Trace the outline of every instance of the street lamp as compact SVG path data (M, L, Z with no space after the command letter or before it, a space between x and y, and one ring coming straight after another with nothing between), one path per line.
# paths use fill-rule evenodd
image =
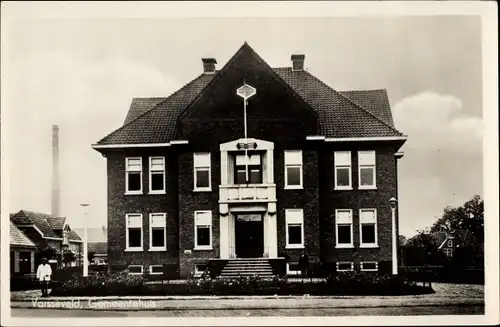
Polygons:
M83 264L84 262L83 269L83 276L86 277L88 276L88 242L87 237L88 239L87 232L87 208L89 205L89 203L83 203L79 205L83 207L84 213L84 230L83 251Z
M398 268L397 251L397 243L396 222L396 215L395 211L397 206L397 200L395 197L391 197L389 201L391 207L392 213L392 274L397 276L398 272Z

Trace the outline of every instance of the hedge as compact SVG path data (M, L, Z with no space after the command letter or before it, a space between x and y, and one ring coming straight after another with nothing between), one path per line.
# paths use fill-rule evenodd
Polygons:
M103 296L138 295L265 295L397 295L433 293L433 288L418 286L402 277L388 275L384 276L356 273L344 273L333 276L322 282L309 283L305 281L292 282L283 277L261 278L257 276L226 279L212 279L208 278L190 279L186 283L146 284L146 279L140 275L132 275L125 272L108 274L98 273L85 278L75 275L71 280L64 282L54 282L51 295L58 296Z

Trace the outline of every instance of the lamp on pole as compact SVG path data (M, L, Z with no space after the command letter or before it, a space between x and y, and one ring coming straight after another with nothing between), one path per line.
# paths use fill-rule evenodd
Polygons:
M83 276L86 277L88 276L88 243L87 228L86 224L87 220L87 208L89 205L89 203L83 203L79 205L83 208L84 214L84 226L83 255Z
M397 205L397 200L395 197L391 197L389 201L391 207L392 215L392 274L397 276L398 272L398 267L397 248L397 244L396 221L396 213L395 213Z

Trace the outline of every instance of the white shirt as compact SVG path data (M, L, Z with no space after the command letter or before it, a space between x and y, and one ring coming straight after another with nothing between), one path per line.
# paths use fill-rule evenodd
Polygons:
M52 272L51 266L48 264L41 264L38 266L37 273L37 277L39 280L40 281L50 281L51 276Z

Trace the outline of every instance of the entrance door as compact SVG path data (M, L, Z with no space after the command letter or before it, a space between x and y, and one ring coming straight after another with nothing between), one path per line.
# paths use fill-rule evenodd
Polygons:
M237 258L257 258L263 256L264 248L263 227L262 214L236 214L235 221L235 250Z

